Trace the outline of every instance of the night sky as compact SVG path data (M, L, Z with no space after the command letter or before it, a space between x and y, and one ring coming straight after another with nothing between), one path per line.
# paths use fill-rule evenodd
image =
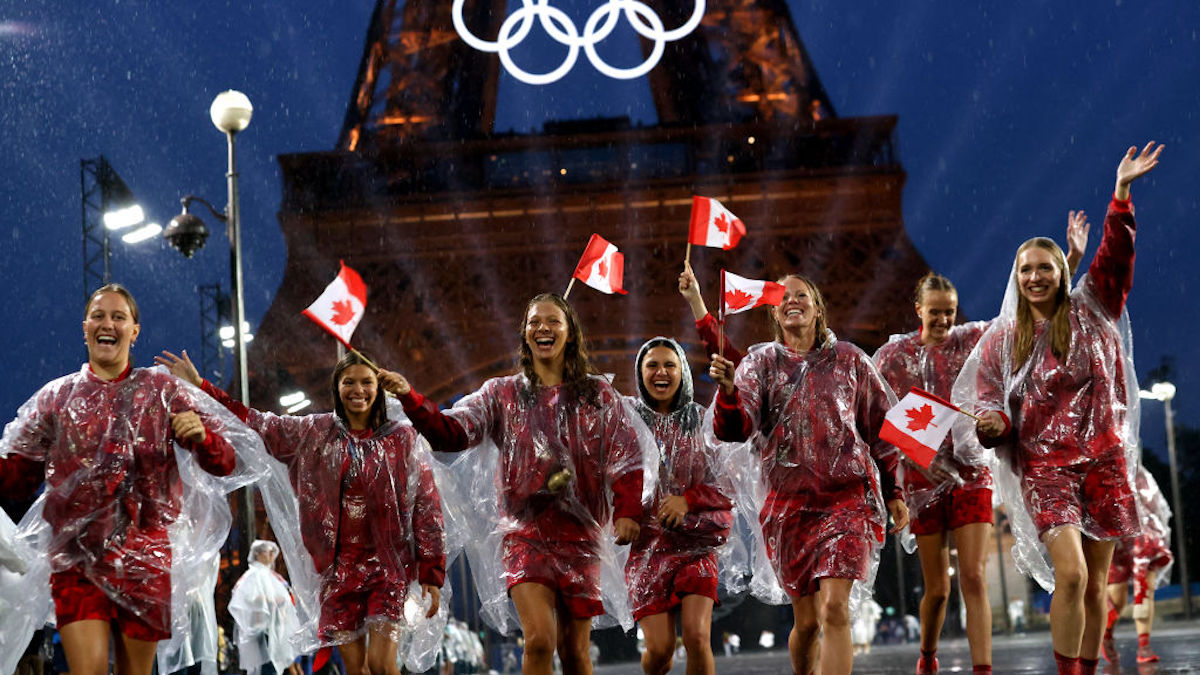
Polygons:
M840 117L898 114L898 155L908 175L903 204L906 231L932 267L958 284L962 311L973 319L995 316L1016 246L1028 237L1047 234L1062 242L1068 209L1085 209L1096 226L1088 258L1095 249L1117 162L1127 146L1153 140L1168 144L1161 166L1132 188L1139 222L1137 272L1129 309L1133 322L1138 375L1174 356L1179 422L1196 425L1200 409L1200 368L1188 340L1198 333L1200 274L1192 253L1200 249L1200 150L1200 2L1114 2L1078 3L937 1L790 1L802 40ZM7 419L44 382L78 368L83 359L80 159L105 155L154 219L165 225L188 192L224 205L225 141L207 118L215 94L231 87L247 94L256 108L250 128L238 137L248 316L255 327L279 286L286 254L275 216L281 193L276 155L333 149L350 96L373 3L367 0L196 2L16 0L0 7L0 279L7 290L9 321L3 344L12 378L0 394L0 417ZM145 366L161 348L200 350L198 284L228 283L228 245L218 224L208 219L213 236L194 260L186 260L158 239L132 247L114 239L111 276L131 287L142 307L142 329L134 360ZM502 78L497 130L530 130L548 119L622 115L654 123L645 79L618 84L602 78L582 59L563 82L539 88ZM1144 442L1157 450L1163 446L1161 405L1146 404ZM553 2L581 23L601 0L557 0ZM634 50L629 39L606 48L615 63ZM298 331L313 328L297 315Z

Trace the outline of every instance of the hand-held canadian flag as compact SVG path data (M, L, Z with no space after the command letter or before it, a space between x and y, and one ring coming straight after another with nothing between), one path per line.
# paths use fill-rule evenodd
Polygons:
M623 256L615 246L597 234L593 234L590 239L573 274L573 279L577 279L597 290L609 294L615 293L626 294L627 292L623 287ZM570 293L570 284L564 298Z
M768 305L778 306L782 301L785 289L783 285L775 282L748 279L722 270L723 277L722 288L722 311L726 314L736 314L759 306Z
M364 315L367 296L367 287L359 274L340 261L340 272L318 298L302 313L334 336L348 348L353 351L350 341L352 334Z
M923 468L929 468L945 438L951 429L955 414L968 414L944 399L914 387L898 403L887 412L879 435L881 439L894 445Z
M734 249L746 232L745 224L715 199L694 195L689 228L689 244L719 248L726 250Z

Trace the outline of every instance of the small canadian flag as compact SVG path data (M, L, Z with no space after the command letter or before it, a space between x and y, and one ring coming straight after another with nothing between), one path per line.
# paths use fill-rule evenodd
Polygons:
M727 250L734 248L746 233L746 228L742 221L715 199L694 195L689 230L689 244L720 248Z
M358 273L340 261L340 272L318 298L302 313L329 332L351 350L350 339L356 327L364 316L367 297L367 287Z
M734 314L765 305L773 305L778 306L782 301L785 289L781 284L775 282L749 279L727 272L723 270L724 279L723 292L724 314Z
M593 233L572 276L599 291L609 294L615 293L626 294L627 292L623 287L623 256L615 246L597 234Z
M894 445L923 468L929 468L941 445L952 427L954 415L963 414L959 408L939 397L917 388L912 388L909 393L887 412L879 435L881 439Z

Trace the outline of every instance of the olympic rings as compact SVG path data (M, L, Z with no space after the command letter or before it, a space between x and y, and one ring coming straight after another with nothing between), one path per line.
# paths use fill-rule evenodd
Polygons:
M455 29L464 42L480 51L498 54L507 72L518 80L531 85L545 85L559 80L575 66L581 46L594 68L612 79L633 79L644 75L657 65L663 54L666 42L675 41L691 33L699 25L705 10L705 0L695 0L693 14L681 27L667 31L662 20L653 9L640 0L609 0L593 12L585 22L582 34L569 16L561 10L550 6L550 0L522 0L522 6L504 20L495 41L482 40L467 28L463 15L464 0L453 0L452 18ZM596 46L612 34L622 13L637 34L654 43L653 49L641 64L628 68L618 68L607 63L597 52ZM511 57L510 50L523 42L533 28L535 19L540 27L553 39L567 48L567 54L560 65L546 73L531 73L518 66Z

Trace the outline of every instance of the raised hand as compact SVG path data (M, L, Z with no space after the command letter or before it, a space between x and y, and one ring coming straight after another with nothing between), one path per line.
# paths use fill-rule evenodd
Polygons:
M198 387L202 385L203 379L184 349L181 357L168 351L164 350L161 355L155 357L155 363L166 367L175 376Z
M680 293L685 299L692 310L695 320L700 321L707 313L707 309L702 297L698 282L689 263L685 262L684 268L679 277L678 288Z
M380 386L386 391L397 396L404 396L411 392L411 385L404 376L396 372L381 369L378 373L378 378Z
M731 395L734 390L733 378L736 368L732 361L718 354L713 354L709 372L710 376L726 395Z
M1131 146L1127 151L1118 166L1116 185L1114 196L1118 199L1124 200L1129 198L1129 186L1133 181L1152 170L1158 163L1159 157L1165 146L1161 145L1156 146L1155 141L1149 141L1139 154L1137 146Z
M171 416L171 422L175 438L181 441L189 441L197 445L203 443L206 438L206 431L202 421L197 413L189 410Z
M1069 246L1067 257L1068 266L1071 273L1075 272L1086 251L1091 224L1087 220L1084 210L1078 211L1069 211L1066 235Z

